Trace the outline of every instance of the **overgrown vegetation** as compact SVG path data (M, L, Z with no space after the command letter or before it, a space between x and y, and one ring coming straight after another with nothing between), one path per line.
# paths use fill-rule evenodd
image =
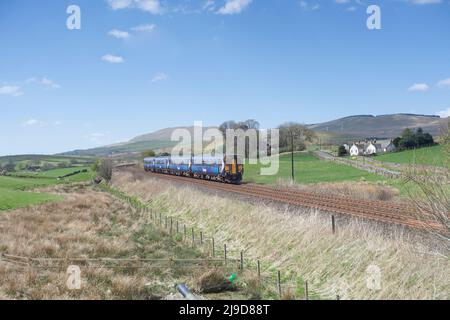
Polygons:
M446 170L440 170L437 172L432 168L425 169L420 176L415 174L416 171L414 166L412 166L408 175L407 179L418 188L418 193L410 193L410 200L414 203L418 217L428 229L431 232L440 238L445 239L450 250L450 159L450 127L443 132L443 151L445 167Z
M297 280L299 284L298 288L302 288L303 280L308 280L312 292L323 298L335 298L337 294L343 299L450 299L450 261L436 252L431 252L424 239L419 240L413 235L396 228L387 238L385 229L352 220L337 220L337 234L332 235L329 216L307 211L290 211L282 208L276 209L263 204L253 205L232 199L209 195L189 188L174 188L169 182L149 179L140 180L131 173L120 173L114 180L114 185L127 193L138 197L154 209L195 225L206 233L214 236L218 242L225 242L237 251L245 250L246 257L261 260L263 264L262 270L264 275L272 275L281 269L286 279ZM367 271L371 266L376 266L382 271L381 290L371 290L366 285L368 276ZM294 292L301 297L302 292Z
M393 140L393 143L398 150L404 150L423 147L427 146L431 146L435 144L434 140L432 135L424 132L422 128L419 128L415 131L408 128L402 132L402 136L397 138Z
M97 192L80 187L79 191L74 191L72 187L59 187L47 191L62 193L66 201L48 204L24 210L18 210L11 214L0 215L0 253L33 258L62 258L66 259L85 258L104 258L119 259L117 262L111 261L100 268L81 262L68 261L59 268L45 268L26 267L0 261L0 298L26 299L162 299L175 292L174 283L186 283L192 288L196 280L209 269L207 265L194 268L184 265L156 261L156 259L196 259L202 257L201 252L169 237L164 231L157 229L151 224L150 216L139 212L106 194L101 192ZM79 265L81 269L82 286L81 290L69 290L66 286L66 269L70 263ZM122 263L120 259L155 259L144 268L135 267L136 263Z

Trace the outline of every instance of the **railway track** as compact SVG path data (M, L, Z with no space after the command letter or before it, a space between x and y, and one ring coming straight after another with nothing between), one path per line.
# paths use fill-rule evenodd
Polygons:
M401 204L370 200L359 200L347 197L334 196L285 188L264 186L253 184L236 185L219 183L218 182L191 178L187 177L153 173L145 173L149 176L156 178L206 187L211 189L234 193L239 195L293 205L332 213L336 213L349 216L405 226L417 229L423 229L430 226L436 229L440 229L440 226L431 222L426 224L422 221L416 218L416 214L413 207Z

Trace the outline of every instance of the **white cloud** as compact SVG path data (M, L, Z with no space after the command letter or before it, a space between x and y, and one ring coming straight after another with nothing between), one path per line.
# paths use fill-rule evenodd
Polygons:
M424 92L429 90L429 86L427 84L423 83L416 83L418 84L413 84L412 86L408 88L409 91L414 92Z
M340 4L346 4L350 2L350 0L335 0L335 3Z
M104 144L105 138L106 138L108 134L107 133L97 132L93 132L95 133L90 133L83 136L83 138L88 140L93 143L98 144L103 142Z
M162 9L159 0L135 0L135 2L138 8L139 8L142 10L149 12L153 14L158 14L162 13Z
M169 76L167 74L160 72L161 73L157 73L152 79L152 82L157 82L164 81L169 79Z
M437 115L441 117L441 118L445 118L450 117L450 108L445 109L447 110L443 110L439 112L437 112Z
M226 0L226 1L225 5L218 10L217 13L225 15L238 14L240 13L247 7L252 3L252 0Z
M131 6L133 2L132 0L108 0L108 2L110 6L113 10L118 10L127 8Z
M153 31L156 27L156 25L152 24L144 24L146 25L141 25L131 28L132 31L139 32L149 32Z
M124 61L123 57L111 55L112 54L106 54L108 55L104 55L101 59L106 62L112 63L114 64L123 63Z
M35 119L30 119L22 123L22 127L42 127L46 126L46 123L42 121Z
M45 87L55 89L60 88L60 85L53 81L45 77L41 79L40 84L44 85Z
M154 14L159 14L163 11L159 0L108 0L108 3L113 10L117 10L129 8L136 8Z
M206 0L203 5L202 9L208 11L214 11L215 9L215 1L213 0Z
M119 39L125 39L129 38L129 34L128 32L115 29L112 30L108 32L109 35Z
M409 0L409 2L414 4L421 5L434 4L438 4L442 3L442 0Z
M450 78L446 79L445 79L438 82L437 86L441 88L450 88Z
M301 0L303 1L299 1L299 4L302 10L307 11L314 11L319 9L320 8L319 4L311 4L310 2Z
M52 80L46 77L40 78L33 77L26 80L25 83L29 84L32 83L36 83L42 85L48 89L57 89L61 87L59 84Z
M23 95L23 93L18 86L12 86L7 85L3 86L0 86L0 95L7 95L11 96L16 97Z

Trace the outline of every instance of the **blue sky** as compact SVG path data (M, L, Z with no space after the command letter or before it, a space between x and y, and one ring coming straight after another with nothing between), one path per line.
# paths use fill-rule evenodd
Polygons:
M173 0L69 0L0 0L0 98L1 124L0 155L28 153L53 153L114 143L169 126L192 125L195 120L202 120L206 126L218 124L226 120L256 118L266 129L287 121L314 123L356 114L419 113L449 115L450 108L450 0L393 0L389 1L335 0L312 1L284 0ZM366 26L368 4L381 6L382 30L369 30ZM73 4L81 8L81 30L67 30L67 7Z

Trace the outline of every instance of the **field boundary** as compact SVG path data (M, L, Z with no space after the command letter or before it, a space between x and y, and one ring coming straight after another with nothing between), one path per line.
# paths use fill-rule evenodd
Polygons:
M149 214L154 226L168 233L169 237L176 237L185 243L202 249L203 253L209 254L212 259L223 257L218 260L224 261L226 268L228 263L237 263L237 268L240 272L249 271L256 274L259 286L268 289L273 293L272 297L277 299L290 298L288 299L297 298L306 300L313 299L322 299L321 294L313 289L308 281L302 279L301 275L292 276L289 272L284 272L270 268L263 269L264 262L259 259L249 258L245 256L245 251L237 250L232 248L226 243L219 244L213 236L209 236L204 232L186 224L169 215L165 215L155 210L148 204L144 203L139 199L106 184L100 184L99 188L104 191L123 201L142 214ZM333 215L332 220L332 233L336 231L335 219ZM340 300L340 296L336 296L336 300Z

